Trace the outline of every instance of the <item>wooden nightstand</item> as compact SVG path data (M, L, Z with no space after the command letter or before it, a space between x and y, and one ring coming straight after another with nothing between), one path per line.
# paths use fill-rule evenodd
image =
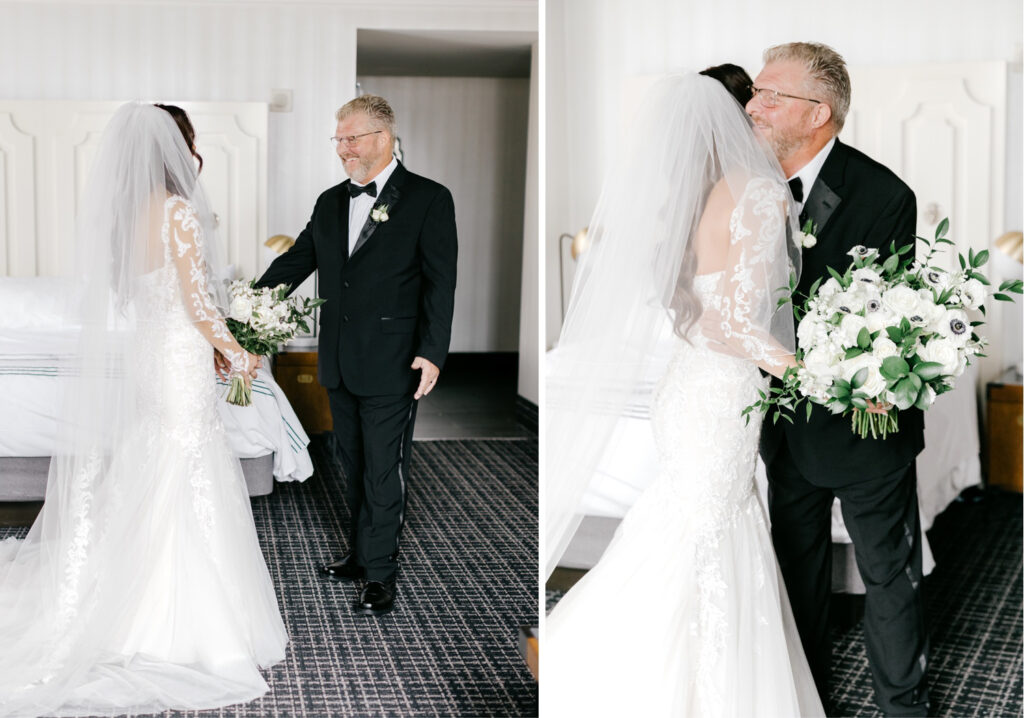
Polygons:
M1022 397L1024 389L1020 383L1015 381L993 382L988 384L988 459L987 486L994 486L1022 493L1022 474L1024 467L1022 460L1022 450L1024 450L1024 427L1022 423Z
M331 431L333 427L327 392L317 381L317 350L310 351L305 347L292 350L287 349L276 356L273 375L289 400L307 434L316 434Z

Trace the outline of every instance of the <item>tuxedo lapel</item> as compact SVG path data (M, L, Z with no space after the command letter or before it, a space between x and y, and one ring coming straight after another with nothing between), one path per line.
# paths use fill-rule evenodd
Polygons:
M349 217L350 197L348 187L351 180L347 180L342 185L343 189L339 198L338 221L340 225L340 233L341 239L339 247L342 266L346 263L349 257Z
M801 214L801 220L808 219L812 220L819 235L825 227L832 214L842 201L838 194L819 176Z
M841 197L838 193L841 189L845 181L845 173L847 158L845 145L837 140L825 161L819 174L809 194L801 215L801 224L807 218L814 222L817 234L821 235L829 220L842 201Z
M401 186L404 182L405 172L403 165L399 163L392 173L383 191L374 204L374 208L387 205L389 215L394 213L396 205L401 197ZM350 255L355 255L371 237L377 229L380 222L374 221L371 210L371 214L367 219L362 228L360 234Z

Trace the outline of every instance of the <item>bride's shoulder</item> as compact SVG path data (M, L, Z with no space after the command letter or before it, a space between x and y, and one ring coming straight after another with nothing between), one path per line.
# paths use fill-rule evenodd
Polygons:
M182 232L195 235L199 235L199 224L195 207L189 200L179 195L172 194L165 200L164 207L165 223L170 225L175 230L175 234Z
M166 199L164 205L165 215L173 222L180 224L196 216L196 211L194 206L188 199L176 194L171 194Z
M763 175L752 175L747 179L743 194L752 196L759 199L767 198L781 200L785 198L786 189L784 183L780 178Z

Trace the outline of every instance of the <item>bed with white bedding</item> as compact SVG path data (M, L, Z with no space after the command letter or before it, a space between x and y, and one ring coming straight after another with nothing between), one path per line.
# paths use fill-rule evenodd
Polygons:
M61 384L67 377L67 357L73 334L61 321L68 298L67 282L55 277L0 278L0 501L25 501L43 499L47 470L61 421L59 411ZM305 480L314 471L307 447L309 440L286 397L265 367L253 383L253 405L241 408L222 402L218 405L231 448L241 460L251 496L271 493L275 477L278 481ZM219 382L226 393L227 383Z

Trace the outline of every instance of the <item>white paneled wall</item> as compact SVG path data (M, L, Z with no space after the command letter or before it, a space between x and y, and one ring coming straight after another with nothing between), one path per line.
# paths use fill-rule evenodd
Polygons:
M386 97L395 110L406 168L447 185L454 197L460 245L455 315L451 351L514 351L518 350L526 154L529 100L529 79L506 78L359 77L364 91Z
M333 111L355 95L357 29L536 31L537 4L514 0L448 0L438 3L380 0L376 2L129 2L0 2L0 100L116 100L269 101L272 88L293 91L293 111L269 115L267 236L279 233L294 236L304 227L318 194L345 177L328 139L334 131ZM522 199L512 217L497 213L463 229L465 242L479 241L486 232L513 226L520 228L519 242L512 249L508 240L488 262L515 266L499 278L500 297L513 297L512 310L496 306L488 286L484 296L466 295L476 281L471 273L461 276L461 325L483 311L493 323L482 335L459 333L454 349L515 349L517 341L518 286L505 287L521 263ZM472 212L473 200L455 195L461 211ZM495 194L505 189L493 182L489 186ZM473 164L468 150L461 162ZM16 191L0 182L1 192ZM267 237L253 237L252 242L261 244Z

